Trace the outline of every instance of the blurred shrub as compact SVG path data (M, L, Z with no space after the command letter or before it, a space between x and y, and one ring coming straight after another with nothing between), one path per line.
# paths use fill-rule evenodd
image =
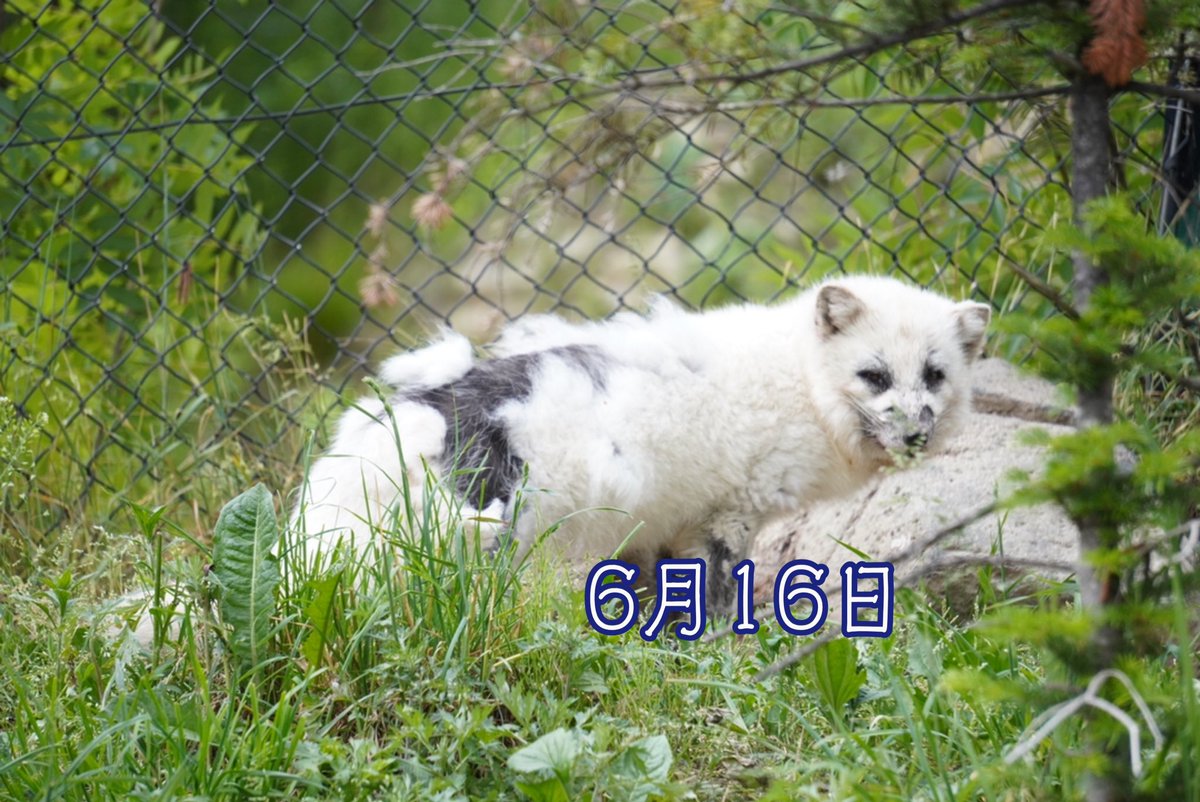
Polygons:
M88 510L100 488L99 508L106 513L114 506L108 491L160 502L192 495L226 495L242 481L234 476L259 473L264 466L247 464L246 443L272 443L291 414L285 391L260 381L304 364L302 339L293 328L247 317L235 311L247 260L259 251L263 230L245 195L242 178L251 163L237 145L246 128L231 134L212 124L172 125L172 120L220 117L221 109L195 101L209 75L198 60L167 68L178 45L138 0L106 0L48 5L18 0L6 12L0 47L8 56L0 71L0 198L0 287L2 291L0 389L26 416L46 418L35 467L37 490L22 502L21 518L6 498L10 522L40 531L69 513ZM205 467L219 453L223 466L219 475Z

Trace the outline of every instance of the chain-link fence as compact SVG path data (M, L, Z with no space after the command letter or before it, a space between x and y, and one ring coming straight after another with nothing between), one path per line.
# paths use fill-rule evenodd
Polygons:
M836 271L897 273L951 294L989 300L1001 309L1036 303L1017 273L1054 283L1066 262L1040 234L1069 215L1064 87L1051 66L1031 71L946 56L963 30L888 47L878 4L837 3L827 15L766 2L509 0L291 0L266 4L244 0L86 0L77 4L16 0L0 9L0 276L4 297L0 389L15 408L0 416L0 445L35 483L11 479L4 497L10 521L101 522L125 499L186 509L205 522L220 501L255 478L282 490L295 485L307 441L373 363L444 324L484 341L505 321L534 310L598 317L665 291L690 306L769 298ZM1149 203L1162 139L1161 114L1152 102L1129 93L1114 105L1125 181Z

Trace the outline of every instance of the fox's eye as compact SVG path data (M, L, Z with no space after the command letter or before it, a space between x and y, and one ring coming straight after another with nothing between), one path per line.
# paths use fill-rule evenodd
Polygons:
M886 371L875 369L866 369L858 372L857 376L865 382L875 394L881 393L889 389L892 383L891 376Z
M931 390L935 390L945 381L945 374L943 370L931 365L926 365L923 374L923 380L926 386Z

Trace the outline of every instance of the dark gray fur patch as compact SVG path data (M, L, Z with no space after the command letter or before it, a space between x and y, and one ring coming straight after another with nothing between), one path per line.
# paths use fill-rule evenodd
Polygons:
M727 565L731 570L733 565L733 551L727 542L717 537L714 537L708 541L708 559L723 570Z
M733 614L736 606L737 586L732 570L738 560L738 552L744 551L752 533L744 521L734 521L724 518L706 526L707 533L706 552L707 571L706 604L711 617L724 617ZM722 532L714 528L713 523L721 526Z
M586 373L591 381L594 388L598 390L605 390L607 378L605 371L607 365L602 352L594 346L573 345L548 350L547 353L558 357L570 365Z
M505 423L496 413L505 402L526 400L532 392L534 374L546 356L557 357L587 374L594 387L602 390L604 379L604 357L597 348L574 345L485 361L476 365L460 378L447 384L406 394L402 398L432 407L444 417L447 423L443 454L447 469L453 472L455 487L467 503L481 508L497 499L508 502L522 477L525 458L513 451Z

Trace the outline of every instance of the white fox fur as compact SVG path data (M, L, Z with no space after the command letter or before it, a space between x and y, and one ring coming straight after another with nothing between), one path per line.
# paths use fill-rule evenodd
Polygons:
M475 361L466 338L451 334L426 348L385 361L379 376L393 388L390 418L380 400L370 399L343 414L328 453L314 463L294 517L310 538L306 549L329 549L339 541L357 550L379 535L375 528L400 501L404 479L417 508L426 489L424 462L443 474L454 465L479 471L457 480L468 510L497 521L491 536L513 536L525 550L546 527L571 516L548 542L572 561L607 557L638 527L621 556L650 568L662 556L702 556L709 560L710 598L718 604L732 601L731 566L744 556L748 539L769 516L855 489L898 453L935 448L952 432L970 402L969 365L980 354L991 309L983 304L959 303L885 277L838 278L774 306L740 305L695 314L658 303L648 317L624 313L607 322L571 324L549 316L530 317L510 326L491 348L492 359ZM524 500L515 526L509 526L518 489Z

